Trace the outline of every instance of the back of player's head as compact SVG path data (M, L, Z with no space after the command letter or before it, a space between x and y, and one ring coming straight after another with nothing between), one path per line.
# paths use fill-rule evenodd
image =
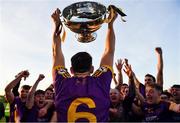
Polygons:
M39 89L39 91L38 89L35 93L35 96L40 94L44 95L45 93L45 91Z
M156 83L156 78L152 75L150 74L146 74L145 77L151 77L154 83L155 81Z
M76 54L71 58L71 64L73 71L78 73L82 73L86 72L90 70L92 65L92 58L90 54L86 52L80 52Z
M23 85L21 88L21 89L28 90L32 87L28 85Z

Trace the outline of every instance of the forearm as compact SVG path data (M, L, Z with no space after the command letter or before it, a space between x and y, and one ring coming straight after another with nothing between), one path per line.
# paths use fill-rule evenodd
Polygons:
M34 103L34 95L37 87L40 81L37 80L33 86L31 88L28 94L27 100L26 102L26 106L29 110L30 109L33 107Z
M133 77L136 88L138 88L139 90L140 82L137 78L135 74L134 73Z
M13 103L14 99L14 94L12 93L12 89L17 85L20 80L21 80L22 76L19 76L16 78L6 86L5 91L5 93L7 100L10 104Z
M118 72L118 80L116 86L116 87L120 92L121 88L121 87L123 83L123 79L122 72Z
M123 78L122 71L118 71L118 82L120 86L123 84Z
M53 57L53 67L60 65L63 66L65 65L64 60L64 56L62 51L61 42L62 44L60 34L59 30L58 30L60 25L57 26L56 25L54 30L53 37L52 47Z
M53 100L46 100L46 104L44 108L48 109L47 110L52 107L54 103Z
M118 86L118 82L115 76L113 76L113 79L116 86Z
M105 51L106 52L114 54L115 48L115 36L114 31L113 24L108 24L108 28L106 40Z
M163 86L163 58L162 54L158 54L158 58L157 69L157 84L161 86L162 88Z
M135 91L136 91L136 95L140 101L142 105L143 103L144 105L145 99L141 93L140 94L139 89L136 88Z
M107 36L105 46L105 50L103 55L101 61L100 65L102 66L103 65L113 66L114 53L115 49L115 38L113 26L112 24L110 25L109 23L108 27Z
M20 84L21 80L20 80L17 85L13 88L12 92L14 95L15 96L19 96L19 92L18 91Z
M60 44L58 43L56 44L54 44L53 51L53 67L58 66L58 65L65 66L64 56L62 52L61 46L57 44Z
M129 78L129 93L128 97L135 98L135 86L133 76L132 76L130 77Z
M19 82L20 81L21 81L22 76L19 76L12 81L6 86L5 90L6 94L7 92L11 92L11 91Z

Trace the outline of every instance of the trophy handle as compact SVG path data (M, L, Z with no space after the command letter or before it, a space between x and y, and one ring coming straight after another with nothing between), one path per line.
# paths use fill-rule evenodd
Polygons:
M126 16L127 16L122 10L121 8L117 8L117 7L113 5L109 5L108 8L107 14L108 12L109 14L108 18L106 18L106 14L105 13L105 18L104 22L107 23L111 22L111 21L113 17L113 10L117 12L121 17L121 19L124 23L125 22L127 21L123 18ZM111 13L112 13L112 14L111 15Z

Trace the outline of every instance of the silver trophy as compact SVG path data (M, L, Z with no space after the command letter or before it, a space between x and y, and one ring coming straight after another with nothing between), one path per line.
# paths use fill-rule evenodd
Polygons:
M99 3L95 2L86 1L84 2L78 2L70 5L63 9L62 14L63 19L62 22L72 31L76 33L77 40L80 42L85 43L93 41L96 39L97 35L95 32L96 31L100 28L103 23L107 23L111 21L112 17L110 17L112 10L113 9L118 12L121 16L122 17L127 16L121 10L113 5L111 5L107 8L103 5Z

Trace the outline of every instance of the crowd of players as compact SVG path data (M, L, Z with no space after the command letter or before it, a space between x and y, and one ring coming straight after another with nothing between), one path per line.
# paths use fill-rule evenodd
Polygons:
M82 121L99 122L152 122L150 121L159 122L180 122L180 84L175 84L168 90L163 90L163 59L162 50L160 47L154 48L157 55L157 76L155 77L150 74L146 74L144 78L144 85L139 81L127 59L120 59L115 63L118 73L115 74L111 68L113 65L115 38L113 27L113 23L118 15L114 12L114 17L108 25L108 30L106 42L106 48L101 60L100 67L92 76L89 76L93 73L92 58L87 52L79 52L72 57L71 62L72 67L71 70L72 75L70 75L65 67L63 54L62 54L60 33L62 29L61 23L59 19L59 10L57 9L52 15L55 25L55 30L53 36L53 71L52 69L53 83L45 90L37 90L38 84L46 77L41 73L33 85L34 86L24 85L19 89L22 78L26 79L30 73L27 71L22 71L15 76L15 79L8 84L5 89L5 95L7 100L10 105L10 116L7 122L68 122ZM129 79L128 84L123 83L123 70ZM4 115L4 107L0 104L0 121ZM111 80L115 83L116 87L110 90L110 87Z

